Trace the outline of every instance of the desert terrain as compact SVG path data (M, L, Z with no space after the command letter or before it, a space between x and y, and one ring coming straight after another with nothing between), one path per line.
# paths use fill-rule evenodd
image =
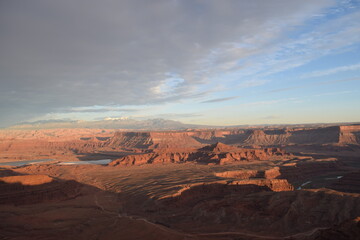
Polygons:
M195 129L158 131L103 129L52 129L22 130L8 129L0 131L0 219L0 239L200 239L265 239L296 239L300 240L360 239L360 125L315 126L287 126L211 129Z

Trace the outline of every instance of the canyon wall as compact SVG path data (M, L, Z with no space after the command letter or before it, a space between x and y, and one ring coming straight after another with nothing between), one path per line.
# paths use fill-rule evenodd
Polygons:
M215 144L198 149L158 149L150 153L131 155L125 156L113 161L108 165L113 166L141 165L146 164L169 163L176 163L193 162L205 164L217 164L222 165L239 161L268 160L277 157L289 157L290 155L278 148L250 149L230 146L220 143Z
M50 158L59 159L75 159L81 155L103 153L107 154L111 152L150 152L156 149L175 149L185 148L198 149L209 144L213 144L217 142L239 146L255 148L267 147L288 146L292 145L333 147L334 146L342 147L351 146L356 147L360 145L360 125L354 125L350 126L315 127L307 128L298 128L284 127L280 128L234 129L212 130L213 129L177 131L154 131L150 132L138 131L126 131L94 129L57 129L53 130L49 129L43 130L4 130L0 131L0 161L28 159ZM229 159L238 158L238 156L228 156Z
M217 142L221 142L227 144L235 144L247 146L255 145L264 146L273 146L295 144L360 144L360 126L355 126L339 126L312 128L292 128L270 129L242 129L220 130L197 130L177 132L152 132L130 133L120 132L115 134L109 144L116 147L124 145L125 140L130 143L131 147L152 148L165 148L188 147L198 147L204 144L212 144Z

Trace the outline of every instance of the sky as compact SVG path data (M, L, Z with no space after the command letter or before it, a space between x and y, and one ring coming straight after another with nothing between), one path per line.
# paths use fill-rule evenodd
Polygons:
M214 125L269 124L337 122L360 122L360 0L306 0L302 1L276 0L151 0L31 0L0 0L0 128L23 122L60 119L83 120L95 120L125 118L140 119L162 118L181 121L185 123Z

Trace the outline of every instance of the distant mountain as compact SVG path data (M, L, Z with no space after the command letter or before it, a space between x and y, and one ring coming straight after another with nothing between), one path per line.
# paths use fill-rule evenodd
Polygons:
M208 126L203 125L185 124L178 121L162 119L158 119L138 120L127 118L117 118L119 119L107 118L109 119L95 121L71 120L45 120L33 122L26 122L14 125L9 127L9 129L44 129L67 128L85 128L108 129L117 129L140 130L178 130L203 128L207 128Z
M123 118L107 118L103 120L92 121L76 120L65 120L61 119L49 120L43 120L31 122L24 122L8 127L8 129L45 129L68 128L79 128L102 129L117 129L154 131L159 130L174 130L197 129L211 128L212 129L239 129L237 128L246 129L258 128L269 129L298 128L321 127L326 127L344 125L351 125L355 126L360 125L360 123L334 123L300 124L273 124L251 125L216 126L187 124L177 121L158 118L157 119L139 120L121 117Z

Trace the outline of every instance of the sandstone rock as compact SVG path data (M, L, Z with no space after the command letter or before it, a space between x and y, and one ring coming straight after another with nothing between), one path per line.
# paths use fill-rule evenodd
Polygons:
M176 163L193 162L205 164L218 164L222 165L239 161L267 160L273 157L285 157L290 156L279 148L253 149L238 148L220 143L215 144L198 149L178 149L156 150L151 153L142 154L125 156L110 163L109 166L126 165L137 165L163 163Z
M259 171L257 170L237 170L235 171L227 171L223 172L215 173L216 176L224 178L228 178L243 179L248 179L254 177L261 177L263 176L259 175Z
M294 187L285 179L247 179L249 180L234 181L230 183L233 185L248 185L265 186L267 187L273 191L277 192L284 191L290 191L294 190Z
M46 175L23 175L19 176L12 176L4 177L0 178L0 204L20 205L31 204L53 201L60 201L68 199L74 197L79 193L80 189L80 185L74 181L70 181L56 180Z

